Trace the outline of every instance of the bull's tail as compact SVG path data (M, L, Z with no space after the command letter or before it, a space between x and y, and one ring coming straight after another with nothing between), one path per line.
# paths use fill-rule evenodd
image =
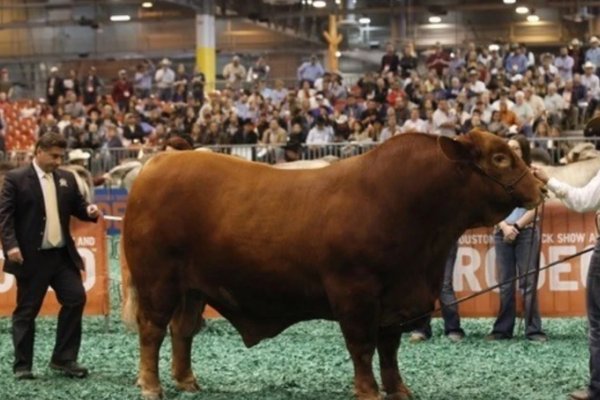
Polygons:
M121 247L120 251L121 257L121 263L126 263L122 267L122 289L123 291L122 296L123 300L122 313L122 321L127 328L133 331L137 331L138 329L137 317L138 307L138 297L136 288L133 286L128 265L127 264L125 254L123 250L123 238L121 238Z

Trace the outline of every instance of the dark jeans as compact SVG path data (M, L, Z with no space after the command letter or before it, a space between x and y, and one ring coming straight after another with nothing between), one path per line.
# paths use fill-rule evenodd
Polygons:
M452 333L459 333L464 335L464 332L460 326L460 318L457 304L448 305L456 301L456 298L453 287L453 277L458 248L458 243L455 243L452 247L446 261L442 289L439 300L443 309L441 311L444 322L444 331L445 335ZM424 324L423 327L413 331L424 334L428 339L432 336L431 321L431 317L429 317Z
M514 242L508 243L504 241L502 230L495 233L496 262L500 283L512 279L516 276L535 269L538 264L540 251L539 246L539 230L532 228L523 228ZM500 286L500 309L492 332L507 338L513 337L516 315L515 281ZM519 280L519 287L524 294L525 312L525 332L526 336L543 333L537 298L533 305L530 309L533 293L537 290L534 286L534 273Z
M586 294L587 310L587 314L589 326L589 342L590 358L589 362L590 372L590 381L589 386L590 394L592 399L600 399L600 240L597 240L590 263L587 279L587 290Z

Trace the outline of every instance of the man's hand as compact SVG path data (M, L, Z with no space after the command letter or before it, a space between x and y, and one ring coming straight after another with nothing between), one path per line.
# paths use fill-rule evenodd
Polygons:
M87 213L90 218L98 218L100 215L100 211L97 206L98 205L93 204L89 204L87 208Z
M21 264L25 261L24 260L19 248L14 248L7 252L8 259L12 262L19 263L17 264Z
M548 174L542 169L540 167L534 166L532 167L532 171L535 177L536 177L540 180L546 184L548 182L549 178Z

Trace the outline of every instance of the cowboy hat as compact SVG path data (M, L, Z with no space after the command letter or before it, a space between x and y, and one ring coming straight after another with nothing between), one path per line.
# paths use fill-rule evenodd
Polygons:
M90 158L90 154L80 149L74 149L68 153L68 161L69 163L74 161L87 160Z

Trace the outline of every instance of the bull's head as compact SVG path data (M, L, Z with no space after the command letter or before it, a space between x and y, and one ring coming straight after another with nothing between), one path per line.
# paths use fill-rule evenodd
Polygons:
M494 224L500 220L515 207L533 208L542 202L546 191L543 183L532 174L529 168L521 158L510 149L506 141L492 134L476 130L455 139L440 137L440 146L446 157L463 165L475 173L469 175L475 179L475 190L479 191L488 201L482 210L483 214L482 218L485 225Z

